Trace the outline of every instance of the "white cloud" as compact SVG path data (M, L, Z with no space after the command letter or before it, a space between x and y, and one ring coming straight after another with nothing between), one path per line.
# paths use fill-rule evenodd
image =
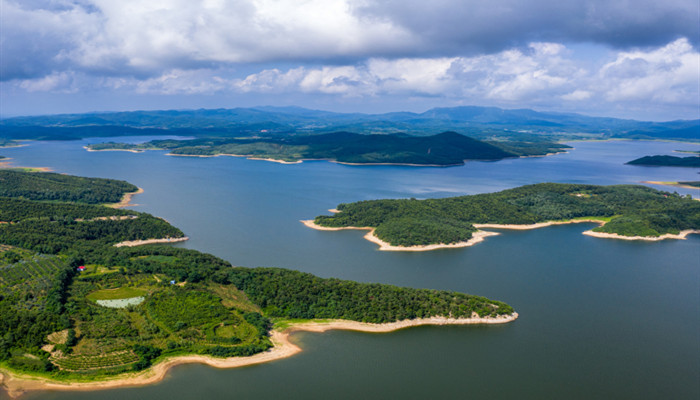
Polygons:
M596 78L605 83L604 95L607 101L614 102L623 102L630 101L634 102L647 101L657 103L693 103L697 104L700 98L700 54L689 43L687 39L679 39L663 47L649 51L620 52L615 60L603 66Z

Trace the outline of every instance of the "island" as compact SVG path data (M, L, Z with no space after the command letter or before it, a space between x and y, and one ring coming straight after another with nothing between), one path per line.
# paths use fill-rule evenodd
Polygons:
M687 167L700 168L700 156L694 156L682 157L663 155L655 155L653 156L646 156L627 162L628 165L653 166Z
M36 172L0 171L0 383L13 398L29 390L82 390L146 384L162 379L168 369L176 364L198 362L220 367L248 365L289 356L301 350L286 339L291 331L345 329L373 332L385 332L417 325L472 324L506 323L519 317L510 305L499 301L451 291L408 288L319 277L307 273L276 268L240 268L212 255L160 243L118 247L126 241L175 241L185 239L184 233L161 218L146 213L104 206L134 192L137 187L122 181Z
M529 143L512 141L502 142L487 142L471 138L455 132L446 132L431 136L412 136L404 134L381 134L368 135L345 132L337 132L325 134L294 136L276 139L270 138L200 138L188 140L155 140L140 144L115 143L111 142L87 145L89 151L113 150L139 152L147 150L169 150L169 155L207 157L223 155L244 156L249 158L288 163L296 163L306 160L327 160L347 164L391 164L429 166L440 166L463 165L466 160L498 160L506 158L529 156L540 156L565 151L571 147L562 144L544 141Z
M412 199L374 200L337 205L333 215L318 215L314 220L302 221L307 226L320 230L363 229L369 230L365 238L380 245L380 250L419 251L469 246L497 233L479 230L484 228L519 229L532 229L556 224L594 222L602 225L584 233L598 237L639 240L659 240L669 238L682 238L691 233L700 233L700 203L690 197L655 190L644 186L630 185L603 186L574 184L542 183L492 193L445 198L420 200Z

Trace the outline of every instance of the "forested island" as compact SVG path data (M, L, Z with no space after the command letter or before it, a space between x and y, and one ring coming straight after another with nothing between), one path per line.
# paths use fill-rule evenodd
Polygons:
M116 247L120 242L158 238L182 238L185 234L162 219L140 212L104 207L137 188L122 181L33 172L0 171L0 368L11 395L19 395L26 387L68 389L77 383L97 388L119 385L123 376L137 383L153 381L148 367L183 362L217 363L224 358L258 355L244 360L268 360L293 353L273 353L280 345L280 330L293 328L298 320L325 323L318 326L352 329L388 330L419 324L507 322L517 317L510 305L482 297L447 291L406 288L315 277L311 274L275 268L242 268L202 252L163 245ZM244 364L226 361L227 366Z
M290 162L298 162L311 159L321 159L351 164L390 164L446 166L451 165L463 165L465 160L496 160L506 158L526 156L540 156L563 151L570 148L566 145L547 141L531 142L510 141L506 142L485 142L453 132L446 132L431 136L411 136L403 134L381 135L365 135L346 132L337 132L326 134L298 136L273 139L251 138L240 139L224 138L200 138L188 140L154 140L143 144L107 143L92 144L86 147L91 151L118 150L136 152L155 149L168 150L170 155L189 156L207 156L230 155Z
M654 166L688 167L700 168L700 156L694 156L682 157L663 155L655 155L653 156L646 156L628 162L629 165Z
M634 238L661 238L665 235L677 235L682 236L691 232L700 232L700 203L686 196L655 190L644 186L628 185L604 186L572 184L542 183L492 193L437 199L418 200L414 199L374 200L338 205L335 214L330 216L319 216L305 224L320 229L371 228L368 239L393 246L386 249L397 249L435 245L469 244L480 228L507 228L518 229L544 226L550 224L589 221L599 222L603 225L594 229L592 234L605 237Z

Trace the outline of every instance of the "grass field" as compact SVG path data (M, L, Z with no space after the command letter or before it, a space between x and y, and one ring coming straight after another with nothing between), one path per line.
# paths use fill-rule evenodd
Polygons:
M128 287L123 287L115 289L105 289L96 291L91 293L86 296L87 299L92 301L103 300L116 300L144 296L148 293L147 290L143 289Z

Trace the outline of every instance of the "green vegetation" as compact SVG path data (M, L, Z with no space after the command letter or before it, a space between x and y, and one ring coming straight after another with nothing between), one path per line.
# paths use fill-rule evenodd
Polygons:
M476 312L480 317L513 314L513 309L505 303L455 292L421 289L411 289L379 284L368 284L336 279L323 279L307 273L273 268L259 268L253 269L235 268L229 274L230 282L245 291L254 302L258 303L268 316L289 319L344 319L375 323L393 322L399 320L421 318L438 315L470 318Z
M700 229L700 203L689 198L656 190L642 186L623 185L608 186L544 183L516 188L496 193L438 199L416 200L377 200L338 205L340 213L329 216L317 216L315 224L328 227L376 227L375 236L393 245L402 246L453 243L470 239L475 229L473 224L527 224L583 218L610 218L608 223L593 230L629 236L656 236L688 229Z
M328 134L302 136L280 139L227 139L203 138L188 140L155 140L144 144L136 145L116 143L105 143L89 146L91 150L123 149L136 151L156 148L171 150L170 154L179 155L213 156L222 154L239 155L288 161L297 161L305 159L327 159L347 163L370 164L382 163L428 165L461 165L466 160L490 160L527 155L541 155L569 148L569 146L547 142L533 143L511 142L497 142L487 143L452 132L445 132L434 136L420 137L404 135L363 135L345 132L337 132Z
M700 156L696 156L680 157L664 155L657 155L653 156L646 156L626 163L630 165L655 166L691 167L700 168Z
M95 301L98 300L109 300L124 299L136 297L143 296L147 294L147 290L130 287L120 287L122 288L110 289L105 289L96 291L89 294L85 297L89 300Z
M678 182L678 184L695 187L700 188L700 181L680 181L682 182Z
M147 214L82 203L93 201L94 194L110 191L111 182L82 181L93 188L89 192L76 183L66 195L62 195L65 185L58 184L42 193L42 201L0 196L0 247L0 367L37 374L59 380L98 380L106 376L144 369L166 357L188 354L205 354L220 357L248 356L270 349L271 317L298 318L337 318L373 322L388 322L400 319L433 316L491 316L513 313L512 308L504 303L453 292L413 289L319 278L299 272L276 269L233 268L227 261L197 251L161 245L114 247L117 242L149 237L178 236L181 232L164 221ZM39 185L34 177L14 177L3 182L2 190L15 196L30 197L32 185ZM116 307L100 306L98 302L142 298L143 302ZM69 178L59 182L75 182Z
M86 178L54 173L36 173L30 174L19 171L7 170L0 170L0 197L19 197L31 200L50 200L75 202L92 204L109 203L115 203L120 201L125 193L138 191L138 187L123 181L98 178Z

